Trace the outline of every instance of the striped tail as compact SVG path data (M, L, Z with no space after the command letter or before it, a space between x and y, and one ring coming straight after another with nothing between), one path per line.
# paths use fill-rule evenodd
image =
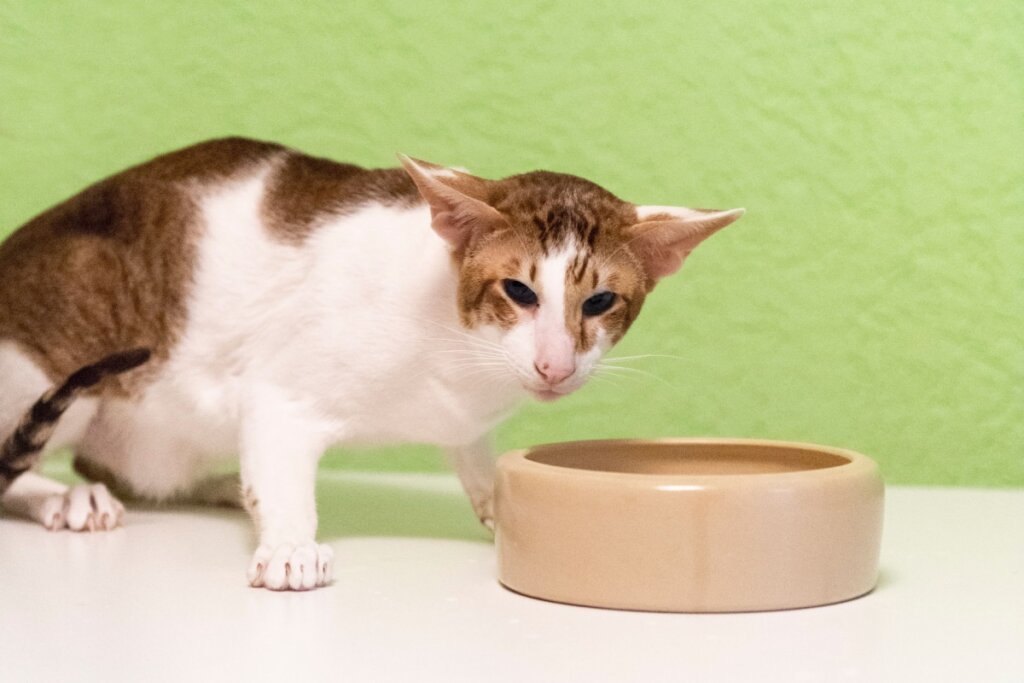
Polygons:
M150 349L138 348L109 356L94 364L83 367L74 373L61 385L52 389L43 395L24 416L15 430L0 447L0 494L4 493L17 477L34 466L62 415L82 392L94 386L107 376L119 374L133 369L147 362L151 355Z

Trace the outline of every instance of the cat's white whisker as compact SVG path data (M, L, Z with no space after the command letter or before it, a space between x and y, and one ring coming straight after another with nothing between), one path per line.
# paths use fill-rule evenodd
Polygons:
M509 380L508 373L501 372L491 368L468 368L454 374L454 379L460 381L477 380L481 382L486 381Z
M641 377L654 380L672 389L676 388L675 386L661 377L650 372L635 368L623 366L614 366L602 364L597 366L597 371L622 377L629 378L640 379Z
M490 358L507 359L507 354L501 353L494 351L483 351L471 349L436 349L428 352L432 354L442 354L448 356L480 358Z
M456 328L434 320L426 319L422 319L421 322L432 324L445 330L456 334L461 337L473 342L487 346L501 348L499 344L495 343L472 334L465 329Z
M590 378L597 381L601 382L606 383L614 387L621 387L621 382L616 381L613 377L608 374L605 374L596 372L591 374Z
M421 339L432 341L441 341L457 343L468 343L485 348L503 350L502 345L472 334L464 328L460 329L431 319L409 314L402 314L382 312L375 312L373 315L377 316L429 324L449 332L456 334L459 338L437 338L425 337Z
M639 354L641 355L623 356L612 356L602 359L601 363L612 363L622 361L631 361L655 358L678 360L683 361L688 360L686 357L677 355L663 354Z
M502 360L480 361L482 360L469 360L444 366L444 371L451 371L458 369L469 367L486 367L508 369L509 367L508 363Z

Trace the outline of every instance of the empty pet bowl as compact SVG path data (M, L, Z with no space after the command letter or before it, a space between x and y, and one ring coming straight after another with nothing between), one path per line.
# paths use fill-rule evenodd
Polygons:
M876 585L883 513L883 485L876 464L865 456L846 450L796 443L723 439L575 441L507 453L499 460L496 493L496 542L501 583L518 593L559 602L620 609L696 612L760 611L815 606L847 600L867 593Z

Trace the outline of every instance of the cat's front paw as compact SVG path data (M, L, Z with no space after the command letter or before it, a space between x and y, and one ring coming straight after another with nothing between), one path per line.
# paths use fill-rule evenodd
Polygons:
M254 554L247 575L249 584L254 587L263 587L273 590L308 590L326 585L331 582L333 565L333 550L327 545L311 543L295 544L285 543L276 545L265 544L260 546Z

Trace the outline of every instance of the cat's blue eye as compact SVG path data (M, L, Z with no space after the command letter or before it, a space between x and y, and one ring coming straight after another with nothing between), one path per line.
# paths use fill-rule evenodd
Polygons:
M587 316L597 316L609 310L616 300L616 295L612 292L601 292L590 297L584 301L582 308L583 314Z
M502 284L505 292L514 302L522 306L531 306L537 304L538 298L535 292L522 282L512 279L505 279Z

